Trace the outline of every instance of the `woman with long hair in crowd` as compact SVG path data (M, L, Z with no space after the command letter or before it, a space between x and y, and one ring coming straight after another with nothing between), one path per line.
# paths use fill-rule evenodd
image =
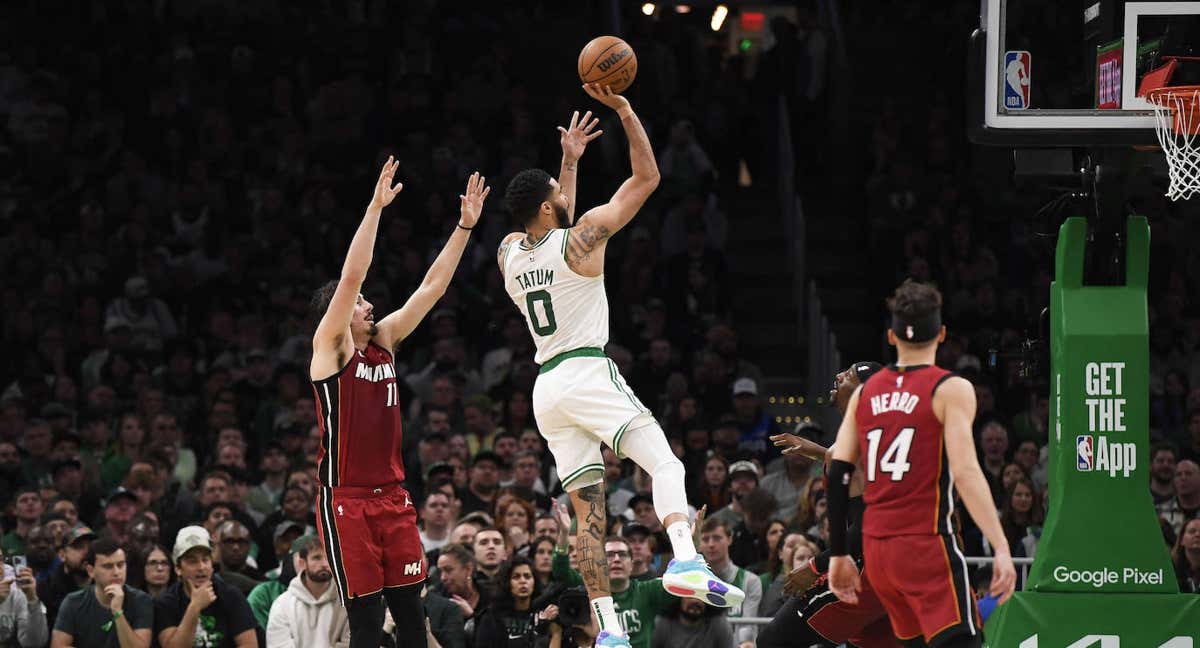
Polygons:
M499 496L496 501L494 520L496 525L506 537L511 553L519 552L527 547L532 536L533 522L536 516L536 510L529 502L514 494L505 493Z
M549 637L549 628L545 622L557 615L557 609L547 609L535 612L532 608L533 601L541 594L541 588L537 581L532 562L526 558L517 556L502 564L495 581L495 594L491 605L481 614L476 626L475 643L476 648L532 648L537 645L539 637Z
M698 475L689 501L698 508L705 505L712 511L719 510L731 501L729 476L728 471L728 461L719 454L713 454L705 462L703 471Z
M1194 518L1185 524L1176 542L1171 554L1181 593L1200 593L1200 518Z
M1043 520L1042 508L1038 494L1031 480L1026 477L1019 477L1008 490L1000 514L1002 526L1014 556L1034 557Z
M552 572L552 564L556 542L554 538L542 536L536 538L531 544L529 550L529 557L532 563L535 577L540 587L544 589L550 584Z
M812 528L817 522L817 512L815 511L817 500L824 497L824 487L823 480L819 477L811 477L800 490L794 515L788 522L789 528L796 529L805 532Z
M146 443L146 432L144 423L135 412L126 412L120 416L114 440L103 460L101 467L101 475L106 492L118 486L133 464L141 459Z
M758 615L772 618L787 598L784 587L793 562L793 556L798 548L805 548L810 555L816 555L816 546L801 533L793 532L785 534L776 546L767 562L767 570L760 575L764 592Z
M144 556L134 553L130 557L132 562L136 559L136 564L130 564L128 581L130 586L143 590L153 598L157 598L167 587L175 582L176 576L168 553L162 546L155 544Z

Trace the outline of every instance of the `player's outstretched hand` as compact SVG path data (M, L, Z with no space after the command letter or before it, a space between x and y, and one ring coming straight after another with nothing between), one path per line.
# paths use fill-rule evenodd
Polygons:
M574 162L580 159L588 143L603 134L603 130L594 130L599 123L599 118L592 118L592 111L587 111L580 121L579 111L574 111L569 126L565 128L561 126L557 127L560 132L560 143L565 159Z
M989 592L993 597L997 598L999 604L1005 603L1011 596L1015 590L1016 575L1015 568L1011 556L1007 553L999 553L994 557L993 568L993 577Z
M395 197L403 188L403 184L398 182L393 186L392 181L396 170L397 170L399 163L393 156L389 156L382 168L374 191L374 195L371 203L372 207L381 209L391 203Z
M836 595L838 599L849 604L857 604L858 600L857 593L861 590L860 575L853 559L848 556L833 556L830 561L829 574L829 588Z
M769 437L775 446L783 448L782 455L801 455L816 460L824 460L826 452L825 448L805 438L789 433L782 433Z
M479 219L484 201L490 192L490 187L486 186L486 178L475 172L469 177L465 194L460 195L460 225L465 228L472 228Z
M619 94L613 93L609 85L600 86L596 83L583 84L584 91L590 96L606 106L614 110L619 110L630 106L629 101Z

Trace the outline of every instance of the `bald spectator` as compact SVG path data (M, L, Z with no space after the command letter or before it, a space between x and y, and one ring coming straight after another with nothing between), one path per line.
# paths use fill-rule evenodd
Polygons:
M1182 530L1184 523L1197 516L1200 511L1200 466L1194 461L1185 458L1176 464L1174 480L1175 497L1171 500L1157 508L1161 517L1169 523L1177 537Z
M248 563L252 542L251 532L242 522L235 520L226 520L218 526L215 536L216 544L214 554L216 571L230 585L247 595L264 580L262 572Z

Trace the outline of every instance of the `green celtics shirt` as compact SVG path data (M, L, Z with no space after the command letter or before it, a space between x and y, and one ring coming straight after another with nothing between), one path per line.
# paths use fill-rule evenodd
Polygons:
M648 580L630 580L628 589L620 593L614 592L612 596L620 625L627 635L633 648L650 648L654 632L656 615L661 612L673 597L663 589L661 577ZM552 580L572 586L584 585L579 573L571 568L568 556L556 553L552 565Z

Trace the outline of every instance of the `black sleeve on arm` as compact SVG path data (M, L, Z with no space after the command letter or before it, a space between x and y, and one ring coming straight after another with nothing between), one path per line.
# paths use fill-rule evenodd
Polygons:
M841 460L833 459L830 464L828 471L827 495L830 550L832 556L848 555L849 551L847 539L847 529L849 502L849 484L853 473L856 468L855 464Z

